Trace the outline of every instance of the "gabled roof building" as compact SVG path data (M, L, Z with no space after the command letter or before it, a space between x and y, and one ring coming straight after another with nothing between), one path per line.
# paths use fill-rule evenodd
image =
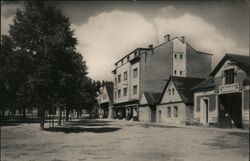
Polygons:
M239 128L249 128L249 97L250 71L249 56L240 55L232 54L226 54L210 74L209 78L199 84L192 89L194 92L194 120L196 123L209 126L210 125L217 126L223 128L230 128L234 127Z
M161 123L174 124L192 124L193 122L193 104L194 106L193 97L193 93L190 89L204 80L203 78L184 77L174 76L170 76L168 81L166 85L160 98L159 103L157 107L157 122Z

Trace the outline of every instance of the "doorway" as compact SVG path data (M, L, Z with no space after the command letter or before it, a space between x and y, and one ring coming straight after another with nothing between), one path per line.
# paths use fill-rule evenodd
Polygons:
M201 121L203 125L207 125L208 123L208 115L209 103L209 99L208 98L205 98L201 99Z
M241 93L232 93L228 94L223 94L219 95L219 103L218 101L219 107L219 127L224 128L231 128L235 126L237 128L242 128L242 98Z
M151 113L151 118L150 119L152 123L155 123L156 121L156 108L157 107L154 106L150 107Z
M161 123L161 111L159 111L159 121L157 122Z

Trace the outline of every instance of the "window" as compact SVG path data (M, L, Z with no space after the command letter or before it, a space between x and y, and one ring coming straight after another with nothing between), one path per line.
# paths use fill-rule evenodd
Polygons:
M136 78L138 74L138 69L136 68L134 69L133 70L133 78Z
M116 98L116 92L114 92L115 100Z
M103 94L103 98L105 101L106 97L106 94Z
M115 78L115 85L117 85L117 78Z
M121 96L121 90L118 90L118 98L122 97Z
M121 65L123 65L123 58L121 61Z
M171 89L168 89L169 95L171 95Z
M176 57L174 58L177 58L177 54L173 55Z
M178 117L178 106L174 106L174 117Z
M234 69L229 69L224 71L225 75L225 84L230 84L234 83Z
M172 90L172 95L174 95L174 87Z
M170 117L171 117L171 107L167 107L167 116Z
M127 88L124 88L123 91L123 96L127 96Z
M137 94L137 85L133 86L133 93L134 95Z
M180 75L182 75L182 71L180 71Z
M175 76L177 72L175 69L174 72Z
M121 75L118 75L118 83L122 82L121 81Z
M184 56L180 55L180 59L182 59L182 57Z
M124 72L124 81L128 80L127 79L127 72L128 71Z
M129 62L129 56L127 56L127 62Z

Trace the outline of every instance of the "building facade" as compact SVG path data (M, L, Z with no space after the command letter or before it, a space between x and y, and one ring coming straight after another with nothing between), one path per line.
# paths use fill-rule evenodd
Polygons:
M157 112L157 122L161 123L174 124L180 124L184 125L193 123L193 105L194 107L193 98L193 93L191 90L191 88L200 83L205 79L200 78L184 77L174 76L170 76L170 77L165 87L158 105L156 110Z
M99 101L98 102L99 105L98 110L98 114L99 118L107 118L112 116L111 113L111 107L110 107L113 102L113 82L111 82L107 81L106 83L105 81L103 87L100 88L100 95L98 97Z
M129 119L133 118L137 120L139 119L139 102L144 92L155 93L161 93L166 83L165 79L169 77L170 75L184 77L193 77L202 78L207 77L211 69L211 60L212 54L205 53L199 52L194 49L186 42L184 37L181 38L177 37L170 39L170 34L165 37L165 42L155 47L151 45L147 48L139 48L133 51L115 63L115 69L113 70L114 78L114 100L113 109L119 118L125 118Z
M194 111L194 121L199 124L206 125L212 125L217 126L223 128L230 128L234 127L239 128L249 128L249 84L250 80L249 75L250 73L249 56L245 56L232 54L226 54L223 58L215 68L210 74L210 77L193 88L194 92L195 92L194 97L195 106Z
M156 122L156 107L159 101L161 94L162 93L158 93L144 92L140 100L139 111L139 120L141 121L148 122L152 122L152 123Z

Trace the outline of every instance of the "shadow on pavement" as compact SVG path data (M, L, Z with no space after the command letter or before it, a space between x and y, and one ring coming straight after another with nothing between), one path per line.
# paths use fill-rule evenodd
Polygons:
M62 132L66 134L73 133L91 132L96 133L101 133L114 132L121 129L121 128L112 127L108 127L92 128L76 127L56 127L52 128L47 128L43 129L46 131L53 132Z

